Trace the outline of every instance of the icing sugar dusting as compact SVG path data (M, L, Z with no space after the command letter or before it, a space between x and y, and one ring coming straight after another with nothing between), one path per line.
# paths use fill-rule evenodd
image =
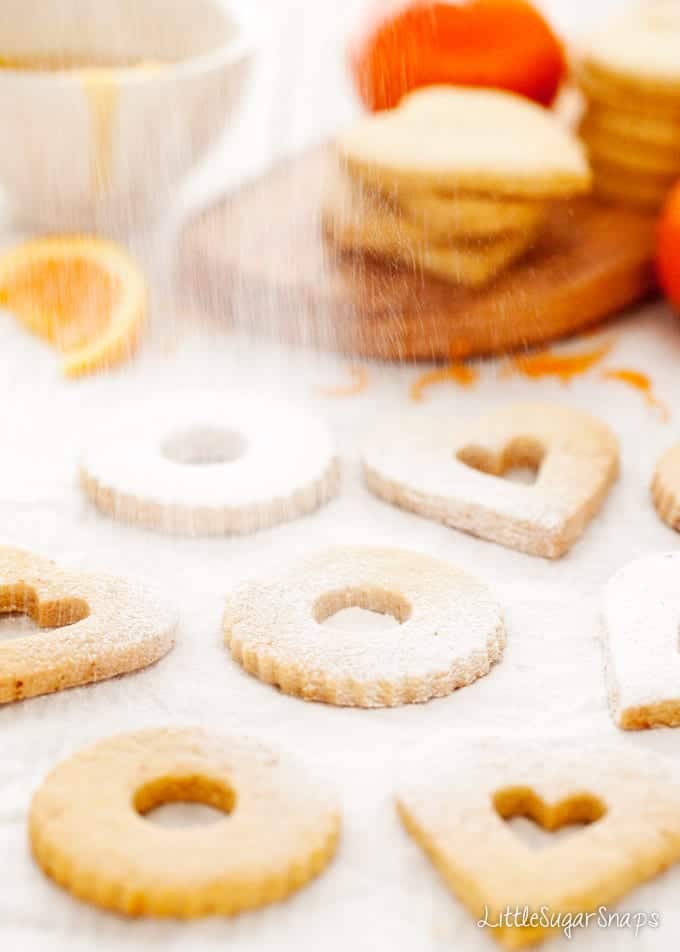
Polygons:
M334 548L313 556L269 581L249 583L228 601L224 623L225 637L234 657L252 673L292 694L333 704L373 707L394 705L441 696L486 674L503 653L504 629L500 608L485 585L439 559L400 550L352 546ZM397 615L403 624L371 632L370 638L353 628L328 629L319 623L319 600L333 601L337 608L355 605Z

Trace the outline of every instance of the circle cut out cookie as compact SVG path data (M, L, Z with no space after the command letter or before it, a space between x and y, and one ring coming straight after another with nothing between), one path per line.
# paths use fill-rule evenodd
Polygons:
M45 873L66 889L87 902L128 915L190 918L211 914L230 915L281 900L316 876L332 858L339 834L340 818L335 806L295 762L290 763L254 742L220 737L192 727L138 731L106 739L64 761L51 772L33 798L28 821L32 852ZM200 828L170 829L149 822L144 815L158 806L175 800L209 804L225 812L225 818Z
M515 404L476 419L458 420L414 417L410 422L402 417L379 427L363 452L363 475L371 492L397 506L471 534L526 553L557 559L569 550L598 511L618 473L619 460L617 440L607 426L586 413L571 408L546 404ZM537 473L533 486L501 478L513 468L529 468Z
M65 572L49 560L18 549L0 547L0 613L24 613L41 628L50 630L3 640L0 644L0 704L49 693L105 679L146 667L165 655L173 646L176 623L176 613L143 588L125 580L106 575Z
M373 708L399 705L441 697L486 675L502 655L505 639L501 610L485 585L451 565L425 555L394 549L354 546L335 547L307 559L270 580L244 585L228 602L224 620L225 641L235 659L251 674L291 695L335 705ZM357 607L393 617L401 624L372 631L369 637L352 625L328 631L322 623L342 609Z
M100 511L126 523L175 534L196 536L254 532L310 513L335 495L339 487L339 465L328 430L315 416L285 405L254 400L248 395L189 394L182 399L158 400L117 421L108 431L101 431L85 450L81 468L81 486Z
M659 517L668 525L676 531L680 531L680 443L669 449L660 459L656 467L652 481L651 488L652 499Z

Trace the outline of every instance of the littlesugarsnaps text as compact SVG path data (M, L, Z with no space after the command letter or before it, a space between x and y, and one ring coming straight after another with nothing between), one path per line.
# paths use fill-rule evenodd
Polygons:
M507 906L496 913L485 906L483 916L476 922L479 928L503 929L522 928L559 929L570 940L576 930L594 927L604 929L621 929L630 930L636 937L645 928L658 929L661 923L661 914L654 911L612 912L605 906L599 906L597 910L586 912L564 912L554 911L547 906L542 906L537 909L526 906Z

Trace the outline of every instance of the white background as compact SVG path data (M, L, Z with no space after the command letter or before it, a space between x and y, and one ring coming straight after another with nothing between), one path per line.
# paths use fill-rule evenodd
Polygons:
M406 761L431 741L441 741L454 761L462 738L499 733L507 736L509 778L512 771L514 738L565 733L679 755L680 733L669 731L624 736L614 728L607 711L597 619L600 587L615 570L637 555L676 547L677 537L658 520L649 501L648 488L654 461L677 436L677 416L664 424L637 394L592 374L563 389L558 383L498 378L499 363L484 363L479 387L468 392L443 384L416 413L473 414L512 399L552 399L596 412L621 436L623 472L604 509L569 556L556 564L507 551L392 509L372 498L361 484L357 462L359 444L383 413L409 410L408 389L417 369L368 366L369 386L362 395L342 400L322 396L319 389L348 379L347 362L329 356L293 354L194 324L168 294L169 274L157 274L153 330L136 362L118 372L70 384L59 378L52 351L20 330L10 315L0 315L2 474L0 481L0 540L49 554L65 566L105 570L149 580L178 603L182 619L175 651L155 667L137 675L0 709L0 948L20 950L240 950L429 950L493 948L397 823L393 805L395 778ZM119 730L177 722L248 734L295 751L335 786L343 804L344 830L338 858L318 880L287 903L228 921L217 919L188 924L126 921L79 903L48 881L32 862L27 846L26 816L31 794L54 763L89 742ZM319 546L343 541L397 544L441 556L481 576L492 586L507 613L508 645L504 660L487 678L443 701L390 711L366 712L312 705L284 696L244 674L227 656L218 631L224 597L240 579L268 572ZM343 460L342 496L314 516L252 538L177 541L112 524L82 500L75 479L79 448L89 432L114 417L119 407L141 405L145 396L215 387L247 412L249 390L285 395L317 408L334 430ZM286 153L328 134L357 108L345 80L341 44L365 3L279 2L248 4L259 21L262 46L255 79L238 123L183 198L189 205ZM624 320L602 334L616 341L607 365L635 367L653 376L659 397L675 409L680 403L680 322L661 304ZM582 949L672 950L678 947L680 867L632 893L619 908L661 911L664 928L641 935L594 931L575 940ZM561 28L575 33L605 14L608 4L564 1L550 5ZM585 763L577 785L586 784L594 765ZM557 938L550 948L566 949L566 940ZM0 638L12 633L5 622Z

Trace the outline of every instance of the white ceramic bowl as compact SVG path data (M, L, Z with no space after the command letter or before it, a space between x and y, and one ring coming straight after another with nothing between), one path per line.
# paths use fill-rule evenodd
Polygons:
M2 0L0 11L0 58L11 64L27 58L61 56L107 63L163 63L160 69L121 69L102 93L101 78L89 86L85 74L75 70L58 72L0 68L0 181L25 221L58 229L89 228L100 230L138 224L168 207L186 173L220 135L239 98L253 50L251 34L241 16L224 0L27 0Z

